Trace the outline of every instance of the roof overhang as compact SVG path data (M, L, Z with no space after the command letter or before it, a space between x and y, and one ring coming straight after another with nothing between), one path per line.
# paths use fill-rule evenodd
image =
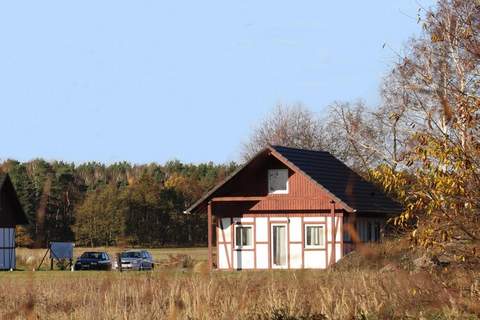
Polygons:
M183 213L189 214L193 212L197 212L205 208L207 203L212 200L215 192L217 191L234 177L242 171L253 162L256 161L262 157L272 155L290 169L295 172L300 173L304 176L315 185L319 187L325 193L330 196L333 201L341 205L345 211L354 213L356 210L348 205L343 201L320 184L278 152L270 145L259 152L250 160L243 165L235 171L220 183L208 192L185 211ZM255 200L250 201L259 201L259 199Z
M201 210L202 207L206 207L205 203L209 201L213 194L228 182L239 173L242 171L250 164L254 161L263 156L266 156L266 152L270 149L266 148L259 152L250 160L241 166L221 182L209 191L197 201L186 210L183 212L187 214Z

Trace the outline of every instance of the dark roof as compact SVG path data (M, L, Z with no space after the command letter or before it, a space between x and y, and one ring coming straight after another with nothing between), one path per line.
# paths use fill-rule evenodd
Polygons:
M239 168L222 182L213 188L186 210L186 212L193 212L204 206L206 201L214 195L223 186L241 171L251 163L266 153L270 153L287 163L292 170L302 173L328 194L336 201L342 204L347 211L354 211L364 213L399 214L402 210L402 205L392 199L370 182L368 182L338 159L328 152L324 151L318 151L278 146L269 146L261 151L248 162Z
M274 150L305 174L336 197L353 209L360 212L398 213L402 210L402 206L397 202L393 200L371 183L365 180L341 161L328 152L322 151L317 151L278 146L271 146Z
M6 179L8 175L0 172L0 191L2 187L4 183L4 182Z
M14 218L15 224L19 225L23 224L27 224L29 223L24 211L19 201L14 187L8 174L0 173L0 194L5 191L8 196L9 201L10 200L14 210ZM1 210L0 213L1 215Z

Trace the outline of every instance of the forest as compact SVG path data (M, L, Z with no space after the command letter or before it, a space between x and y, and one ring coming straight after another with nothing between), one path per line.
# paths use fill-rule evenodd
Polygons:
M198 245L206 243L206 216L188 216L182 213L192 202L234 170L238 166L234 163L219 165L211 163L197 164L184 164L177 160L160 165L152 163L147 165L133 165L125 162L108 165L92 162L78 165L57 161L49 162L39 159L22 163L14 160L7 160L0 165L0 170L9 173L23 207L30 221L30 225L18 227L17 239L19 246L44 247L51 241L72 241L81 246L139 245L148 246Z

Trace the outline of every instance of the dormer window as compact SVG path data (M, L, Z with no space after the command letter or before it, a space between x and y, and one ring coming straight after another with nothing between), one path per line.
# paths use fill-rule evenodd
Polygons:
M271 194L287 194L288 192L288 169L269 169L268 172L268 193Z

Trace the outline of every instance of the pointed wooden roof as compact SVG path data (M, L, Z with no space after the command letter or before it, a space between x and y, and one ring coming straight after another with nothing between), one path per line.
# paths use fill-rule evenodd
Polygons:
M189 208L186 212L194 212L204 207L208 201L216 195L224 185L251 163L258 160L267 154L271 154L286 165L292 170L304 175L326 193L330 195L333 200L341 204L344 209L349 212L381 213L386 214L396 214L402 212L402 206L397 202L393 200L371 183L365 180L341 161L328 152L302 149L279 146L268 146L230 176L207 193Z
M0 222L2 219L9 219L7 220L13 219L13 223L16 225L28 224L29 223L24 211L20 203L13 185L10 178L8 174L4 174L0 173ZM3 215L11 215L4 211L5 206L4 205L7 200L13 211L13 217L6 217Z

